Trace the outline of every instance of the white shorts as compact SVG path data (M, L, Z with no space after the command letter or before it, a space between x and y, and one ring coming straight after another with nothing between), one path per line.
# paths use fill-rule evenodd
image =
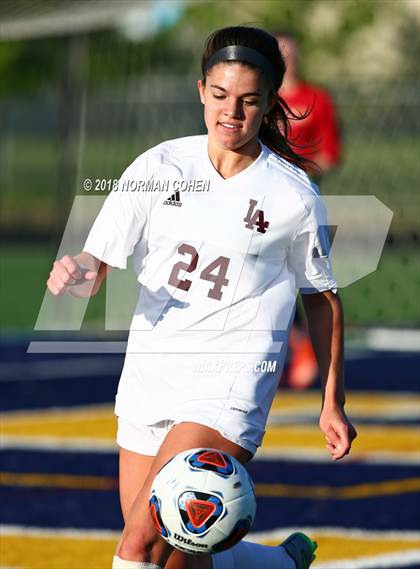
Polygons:
M167 420L163 420L150 425L145 425L135 424L123 418L118 417L117 443L121 448L144 455L155 456L167 434L174 425L178 424L183 421ZM259 446L248 440L239 439L223 431L217 429L223 437L248 450L253 456Z
M144 455L155 456L157 453L166 435L174 425L176 421L170 420L160 421L151 425L144 425L134 424L118 416L117 443L121 448Z

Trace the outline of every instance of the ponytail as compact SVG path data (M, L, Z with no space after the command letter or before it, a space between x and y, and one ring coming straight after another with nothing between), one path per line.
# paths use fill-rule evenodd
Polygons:
M261 141L274 152L306 171L317 169L317 165L311 160L297 153L293 148L303 148L290 140L290 120L301 120L307 117L311 109L304 114L297 114L293 112L282 97L276 94L274 104L270 111L264 117L258 134Z

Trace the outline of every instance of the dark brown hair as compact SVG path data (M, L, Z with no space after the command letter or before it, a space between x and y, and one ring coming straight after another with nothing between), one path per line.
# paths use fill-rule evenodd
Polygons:
M282 98L277 93L282 84L286 68L284 59L279 49L276 39L269 33L259 28L239 26L222 28L214 32L207 38L201 62L201 68L203 76L203 83L205 84L207 63L216 51L228 46L237 45L244 46L255 50L265 57L272 66L274 74L268 82L274 91L275 102L271 110L264 117L258 135L262 142L278 154L296 165L306 170L308 166L312 165L312 161L299 155L292 147L299 148L289 139L290 129L289 120L299 120L307 115L296 115ZM259 69L246 61L240 62L254 69Z

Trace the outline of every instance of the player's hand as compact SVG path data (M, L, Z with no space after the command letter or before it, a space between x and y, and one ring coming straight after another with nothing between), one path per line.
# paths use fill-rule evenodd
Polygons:
M319 424L327 442L326 447L330 454L333 460L338 460L342 458L350 452L352 441L356 438L357 434L356 430L345 414L343 406L340 405L324 406L320 418Z
M57 296L62 295L73 287L85 284L90 281L95 281L98 275L98 272L87 269L80 266L74 257L66 255L60 259L55 261L48 280L46 284L51 293ZM93 283L89 283L88 287L92 288Z

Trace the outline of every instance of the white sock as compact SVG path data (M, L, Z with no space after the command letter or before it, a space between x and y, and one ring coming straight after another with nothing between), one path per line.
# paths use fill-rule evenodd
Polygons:
M242 541L231 548L223 552L212 555L212 564L213 569L254 569L258 567L266 569L296 569L295 563L284 548L280 546L266 546L244 541Z
M144 562L132 561L124 560L117 556L113 557L112 569L163 569L157 565L152 563Z

